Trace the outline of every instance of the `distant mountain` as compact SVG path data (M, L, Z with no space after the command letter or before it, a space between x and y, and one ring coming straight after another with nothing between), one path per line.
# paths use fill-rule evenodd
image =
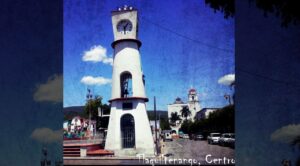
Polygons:
M168 117L168 112L166 111L161 110L157 110L156 115L157 113L157 119L161 118L162 120L162 118L167 119ZM154 115L154 111L152 110L148 110L147 112L149 120L154 120L155 119Z
M63 110L65 112L71 112L69 111L76 112L83 112L84 108L84 106L73 106L69 107L64 107Z
M69 120L76 116L83 116L84 106L73 106L71 107L67 107L63 108L64 118L64 120Z

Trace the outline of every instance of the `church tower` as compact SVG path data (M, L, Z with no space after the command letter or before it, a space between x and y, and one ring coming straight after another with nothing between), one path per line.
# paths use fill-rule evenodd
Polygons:
M191 115L193 121L194 119L194 118L197 112L200 111L201 107L200 109L200 105L196 89L193 88L189 90L188 95L188 100L189 110L191 111Z
M112 12L112 21L114 37L114 41L112 45L114 52L112 83L112 90L110 102L111 104L111 110L105 146L105 149L114 151L116 156L134 156L138 154L144 154L147 156L154 156L154 142L150 127L150 125L146 110L146 103L148 99L145 92L145 85L144 76L142 70L139 49L141 47L141 43L138 39L138 19L137 10L132 7L125 6Z

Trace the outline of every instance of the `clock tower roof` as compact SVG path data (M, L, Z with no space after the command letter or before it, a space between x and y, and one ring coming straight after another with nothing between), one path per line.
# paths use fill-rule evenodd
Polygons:
M112 13L117 12L123 12L132 11L136 11L138 10L134 8L134 7L126 5L119 7L116 8L118 9L112 10Z

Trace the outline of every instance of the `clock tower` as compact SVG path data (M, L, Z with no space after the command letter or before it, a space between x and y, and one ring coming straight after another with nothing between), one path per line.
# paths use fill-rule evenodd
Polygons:
M154 142L150 127L150 125L146 110L146 103L148 99L145 92L145 85L144 76L141 67L141 63L139 49L141 47L141 43L138 39L138 23L137 10L132 7L125 6L112 12L112 20L114 39L112 46L114 50L112 85L112 90L110 102L111 104L111 110L107 134L105 145L105 149L114 151L116 156L135 156L138 154L144 154L147 156L154 156Z
M189 109L191 112L191 120L194 121L194 117L195 117L197 112L200 111L201 108L200 105L196 89L192 88L191 88L188 93L188 103Z

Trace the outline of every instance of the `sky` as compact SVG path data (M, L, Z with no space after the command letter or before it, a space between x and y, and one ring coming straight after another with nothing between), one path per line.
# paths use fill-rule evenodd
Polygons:
M1 119L0 124L1 128L0 137L1 146L0 151L1 160L0 165L5 166L19 165L26 166L36 166L40 165L41 151L44 146L48 149L48 159L55 160L62 160L62 134L55 132L62 128L63 115L62 112L62 72L62 16L59 15L62 9L59 1L52 0L51 2L30 0L28 1L21 1L18 3L8 3L4 2L1 6L1 15L5 17L0 18L2 24L0 41L1 45L0 54L2 59L0 63L0 89L1 93L0 112Z
M236 86L236 112L235 116L236 122L236 158L239 165L257 165L261 166L268 165L280 165L283 159L291 160L293 165L295 165L296 158L300 156L300 151L293 147L288 143L296 137L300 135L300 113L299 109L300 103L299 99L300 97L300 72L299 68L300 58L300 44L299 40L300 32L299 26L290 25L286 28L281 26L281 19L271 14L264 18L264 12L256 8L255 4L249 5L248 1L238 1L236 8L237 9L236 22Z
M167 104L173 103L176 97L180 97L186 102L188 90L192 87L197 89L202 108L207 107L223 107L228 103L224 98L224 93L232 93L229 87L218 83L219 79L228 74L234 74L234 18L224 19L223 13L214 13L213 10L202 1L173 1L169 0L163 1L122 1L100 1L90 0L86 1L70 0L64 0L64 58L63 62L64 80L64 107L84 105L87 88L91 89L94 95L99 95L103 97L103 103L107 103L111 96L111 84L112 68L111 61L113 50L110 46L113 40L111 17L111 11L126 4L134 7L138 9L139 21L139 38L142 43L140 51L142 63L142 69L145 75L146 85L146 93L149 100L146 108L149 110L153 109L153 97L156 96L157 102L157 109L162 110L167 110Z

